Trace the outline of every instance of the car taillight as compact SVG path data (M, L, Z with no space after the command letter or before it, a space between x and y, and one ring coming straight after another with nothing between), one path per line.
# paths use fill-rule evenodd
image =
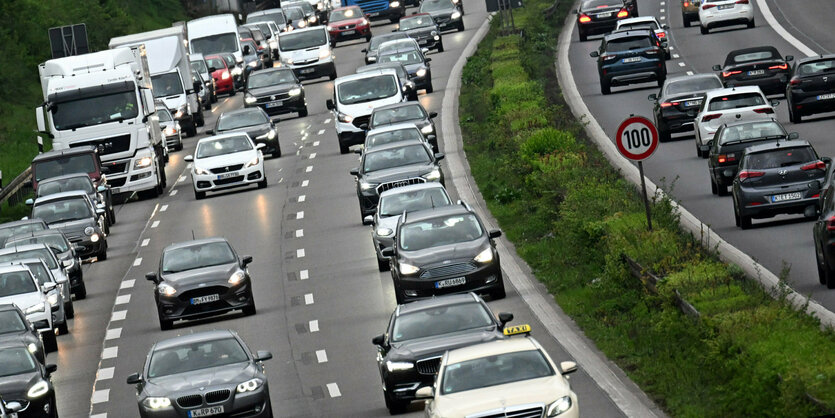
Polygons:
M673 106L676 106L680 104L680 102L665 102L660 104L660 107L665 108Z
M825 171L826 169L826 164L822 161L818 161L805 165L801 167L801 170L807 171L808 170L812 170L816 169Z
M711 114L703 116L701 122L707 122L718 118L721 117L721 114Z
M718 155L718 162L721 163L732 162L737 160L733 154L728 154L726 155Z
M716 7L716 5L714 4L706 4L702 6L703 11L704 10L707 10L711 8Z
M738 0L734 3L739 4L749 4L749 0Z
M653 47L653 48L646 51L646 54L657 54L661 51L656 47Z
M835 216L832 216L827 219L826 227L827 231L835 231Z
M754 112L761 114L774 114L774 112L773 108L769 107L764 107L766 108L762 108L754 109Z
M658 38L665 38L666 36L665 32L660 32L656 33L656 35Z
M802 81L798 79L794 78L790 80L790 85L798 85L802 83Z
M580 23L587 23L591 21L592 20L588 15L582 14L584 15L580 15L579 20Z
M605 54L600 56L601 60L605 61L617 58L617 56L615 55L611 55Z
M771 66L770 65L769 69L777 69L784 70L788 69L788 64L786 63L785 63L777 65Z
M622 9L618 12L617 17L620 18L625 18L629 16L629 12L625 9Z
M685 8L690 6L690 3L686 1L684 2L683 3L683 7L685 7Z
M745 179L761 177L765 175L765 172L759 171L754 171L744 170L746 171L742 171L738 174L738 178L741 180L745 180Z
M727 77L738 74L741 74L742 71L738 70L733 70L731 71L723 71L722 73L723 77Z

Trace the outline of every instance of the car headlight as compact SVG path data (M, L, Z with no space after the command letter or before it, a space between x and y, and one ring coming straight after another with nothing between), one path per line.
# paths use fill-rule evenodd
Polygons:
M393 234L393 229L385 227L380 227L376 229L376 234L380 236L389 236Z
M45 394L49 391L49 386L47 382L43 380L41 380L34 384L27 392L27 397L31 399L37 398Z
M436 181L440 179L441 178L441 174L439 169L435 168L430 172L422 176L424 178L427 180L432 181Z
M165 129L163 133L167 136L173 136L177 134L177 130L174 126L170 126L166 128Z
M410 264L404 263L399 264L401 274L408 275L410 275L418 272L419 268L416 266Z
M35 313L44 312L46 308L45 309L45 304L41 303L38 303L26 309L25 310L24 312L26 315Z
M364 180L360 180L360 182L359 182L361 190L368 190L376 188L379 185L376 183L371 183Z
M409 362L398 362L386 361L386 367L389 372L401 371L405 371L414 368L413 364Z
M307 19L309 23L315 23L317 21L317 17L315 16L311 16Z
M48 303L52 306L56 306L58 303L58 293L56 292L57 293L53 293L47 296L47 299Z
M140 169L148 167L153 163L153 159L149 156L145 156L136 160L134 164L134 169Z
M161 283L158 287L157 289L160 294L166 296L173 296L177 291L174 287L165 283Z
M366 19L364 18L360 20L359 26L365 26L369 24L369 21ZM396 7L395 5L394 7Z
M325 59L329 57L331 55L331 51L328 49L322 49L319 54L319 59Z
M450 15L451 19L456 20L454 19L459 19L461 17L461 13L459 11L455 11Z
M259 156L257 156L253 158L253 159L246 163L245 168L248 168L254 166L258 164L260 160Z
M394 1L390 3L390 8L398 8L400 6L400 2L398 1Z
M291 96L297 96L301 94L302 90L301 88L297 87L290 90L289 90L288 94Z
M207 170L196 166L192 166L194 167L194 174L199 175L208 175L211 173Z
M427 69L425 68L421 68L416 71L416 76L419 77L423 77L426 75L427 71Z
M337 117L340 122L346 123L350 123L354 120L353 116L338 112Z
M430 124L421 128L421 132L424 134L430 134L435 131L434 130L433 126Z
M433 35L435 41L439 41L440 40L440 36L438 35Z
M255 97L249 94L248 93L245 97L244 101L248 104L254 103L258 100Z
M367 58L369 62L375 62L377 61L377 57L375 56L368 56Z
M92 227L89 226L84 229L85 236L86 235L90 236L93 235L95 233L95 229Z
M97 234L95 233L90 236L90 240L94 243L98 242L100 238L101 237Z
M237 393L242 393L254 391L258 389L263 383L262 379L256 378L252 379L237 385Z
M291 65L295 62L294 61L292 58L285 58L287 59L282 59L286 64Z
M481 263L489 263L493 261L493 253L492 248L487 248L478 254L474 259L476 262Z
M171 406L171 402L169 398L163 397L149 397L143 400L143 404L147 407L151 409L159 409L166 408Z
M231 72L231 73L233 76L237 76L241 74L242 73L242 69L238 67L235 67Z
M548 405L546 416L549 417L554 417L559 415L569 410L572 405L572 401L570 396L565 396Z
M316 8L317 6L317 10L324 10L325 6L324 3L320 2L318 2Z
M242 282L245 278L245 274L241 271L237 271L230 276L228 280L228 284L236 285Z
M36 344L32 343L31 343L27 345L27 348L30 353L34 354L38 352L38 348Z
M298 26L299 28L303 28L308 25L307 24L306 20L301 20L300 22L299 20Z
M228 70L226 70L222 72L221 77L224 80L228 79L230 76L230 74Z
M180 108L175 112L174 117L176 119L180 118L184 115L185 111L185 108Z

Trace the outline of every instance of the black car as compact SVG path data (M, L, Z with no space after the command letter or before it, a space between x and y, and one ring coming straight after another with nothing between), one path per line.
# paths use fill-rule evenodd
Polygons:
M38 331L26 318L20 308L13 304L0 304L0 345L10 342L17 342L26 347L30 353L34 354L40 363L45 364L46 352Z
M136 396L140 417L188 417L209 416L240 417L273 417L268 382L263 363L273 357L269 351L259 351L253 354L242 339L232 330L214 330L183 335L158 342L152 346L140 373L135 373L127 377L127 383L136 387Z
M48 225L41 219L26 219L22 220L4 223L0 224L0 244L4 245L7 239L15 235L29 232L45 230L48 229Z
M820 284L826 285L828 289L835 289L835 188L827 187L822 199L820 214L813 227L813 236Z
M477 214L465 205L453 205L406 213L401 216L395 234L394 246L383 250L382 255L391 258L391 272L397 304L412 300L428 298L444 294L465 292L488 293L494 300L504 298L505 293L499 257L494 240L502 235L500 230L487 231Z
M16 341L8 341L0 344L0 396L7 403L16 402L22 405L18 413L18 418L33 417L58 417L54 387L51 381L51 375L57 370L57 366L53 364L42 364L29 350L26 345Z
M232 110L222 113L217 119L214 129L205 131L210 135L223 134L235 132L245 132L255 144L264 144L263 153L265 154L269 153L273 157L281 157L281 152L278 133L274 123L263 109L258 107Z
M100 261L106 260L108 247L106 236L108 228L105 218L105 208L95 207L87 194L82 191L71 191L58 193L39 198L33 204L31 217L42 219L49 225L50 229L57 229L63 232L73 245L77 246L76 250L81 258L95 257Z
M788 63L794 59L791 55L782 57L774 47L766 46L735 50L730 52L725 59L724 66L714 65L713 70L721 73L724 85L729 88L740 86L759 86L765 95L785 94L790 72Z
M593 35L606 34L614 30L618 20L634 17L638 17L637 10L637 2L631 0L629 6L635 11L632 14L626 4L623 0L587 0L582 2L578 9L574 12L577 16L577 23L580 41L585 42L589 35Z
M402 18L399 23L397 31L406 34L417 41L421 48L433 49L439 52L444 52L444 48L441 30L430 14L426 13L417 14Z
M688 132L694 129L694 119L704 98L705 92L723 87L721 80L715 74L695 74L693 75L672 77L666 79L658 94L649 94L648 99L654 103L653 115L660 141L670 141L672 133Z
M383 393L387 408L393 414L402 412L415 397L416 390L425 386L432 386L443 354L447 351L475 344L504 339L503 332L504 326L514 318L511 313L500 313L497 319L483 300L474 293L456 295L448 295L398 306L391 316L386 332L373 338L372 342L378 349L377 363L383 384Z
M307 27L309 25L305 16L304 10L297 4L293 4L292 6L282 7L282 10L287 21L287 25L295 29L299 29Z
M733 182L734 210L736 225L744 229L751 228L752 218L766 218L781 214L801 213L808 217L815 217L820 206L819 198L825 180L829 158L820 159L811 144L803 140L792 140L755 145L745 149L740 160L739 171Z
M239 256L224 238L210 238L177 243L167 246L162 252L158 272L147 273L146 278L154 283L154 293L161 330L171 329L175 320L184 320L216 315L239 309L246 315L254 315L256 311L251 280L247 267L252 261L252 256Z
M667 73L666 62L664 55L664 48L666 41L660 41L652 30L643 29L631 31L616 32L606 35L601 43L599 50L591 52L590 56L597 59L601 90L604 95L611 93L611 86L619 86L653 81L657 82L659 87L664 85Z
M288 68L274 68L255 72L248 78L245 90L245 107L261 107L268 115L273 115L294 112L298 112L299 117L306 117L308 113L304 87L295 75L294 71Z
M396 62L387 62L385 63L370 64L357 68L356 72L357 74L365 72L376 71L390 68L395 70L401 89L404 93L409 101L418 101L417 93L417 89L414 82L409 79L409 74L404 65Z
M395 32L391 33L375 35L370 39L368 47L361 50L361 52L365 53L365 64L372 64L376 62L377 58L377 50L382 43L393 40L408 38L408 34L404 32Z
M285 0L281 2L283 8L296 7L301 8L304 14L304 18L307 23L307 26L315 26L320 24L319 19L319 15L316 10L308 1L304 0Z
M433 153L429 144L421 140L413 140L384 145L364 153L361 158L359 167L349 171L356 177L356 186L361 215L364 224L366 216L374 214L381 192L404 185L431 182L438 182L444 185L444 175L439 163L445 156L441 153Z
M785 92L788 103L790 121L794 123L801 123L803 117L814 114L835 111L835 54L799 59L792 69L790 79Z
M720 126L713 139L708 142L710 149L708 159L708 167L712 193L723 197L728 194L728 186L732 185L738 171L739 161L745 148L759 143L792 140L799 138L797 133L787 133L780 123L775 120L739 122Z
M114 210L111 196L106 185L95 186L92 180L86 173L76 173L49 178L41 181L35 191L35 198L46 196L62 192L78 190L84 191L90 198L96 207L102 204L106 212L104 213L109 226L115 224L115 210Z
M55 229L49 229L45 230L29 232L15 235L6 241L5 248L31 244L44 244L51 249L67 273L71 288L71 293L75 295L76 299L82 299L86 298L86 286L83 280L83 271L81 267L81 259L76 252L76 248L62 231Z
M418 9L418 13L424 13L430 15L441 30L455 29L460 32L465 30L463 19L463 13L456 3L452 0L422 0Z
M375 129L382 126L407 122L413 123L421 129L421 133L428 138L430 135L437 136L435 126L432 120L438 115L437 112L427 112L421 104L417 102L406 102L377 107L371 113L368 126L363 129ZM437 138L429 142L433 144L433 151L438 152Z
M408 72L409 79L413 82L415 91L423 89L428 94L433 92L431 65L430 67L431 58L425 57L422 51L411 48L397 48L399 49L386 51L386 53L378 57L378 64L382 64L391 62L402 64Z

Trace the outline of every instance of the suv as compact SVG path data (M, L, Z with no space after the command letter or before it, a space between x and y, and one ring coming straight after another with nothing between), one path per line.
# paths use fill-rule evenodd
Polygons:
M663 85L667 75L666 62L664 55L667 44L666 40L659 40L654 31L647 29L640 29L612 33L605 36L598 50L591 52L590 56L597 59L601 90L602 94L606 95L611 93L611 86L617 86L652 81L656 81L659 87Z
M331 80L338 78L327 28L323 26L310 28L300 29L280 34L278 41L281 59L280 64L291 68L300 80L317 78L326 76Z
M794 123L802 123L802 117L817 113L829 112L835 110L835 55L824 55L808 58L799 59L792 69L790 80L786 88L785 93L788 104L790 121Z
M755 86L717 89L706 92L704 99L695 118L695 140L697 156L706 158L709 151L708 141L712 139L720 126L727 123L756 120L771 120L775 115L774 108L780 103L776 99L769 102L759 87Z

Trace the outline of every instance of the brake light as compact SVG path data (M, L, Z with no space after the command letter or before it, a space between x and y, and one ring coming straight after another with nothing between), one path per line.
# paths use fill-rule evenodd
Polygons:
M771 66L770 65L769 69L777 69L784 70L788 69L788 64L786 63L785 63L777 65Z
M660 104L660 107L665 108L673 106L677 106L681 103L679 102L665 102Z
M723 163L736 161L736 157L732 154L728 154L730 155L719 155L718 158L718 163Z
M666 37L666 33L664 32L659 32L656 34L658 38L664 38Z
M738 174L738 178L741 180L745 180L745 179L761 177L765 175L765 172L759 171L754 171L744 170L746 171L742 171Z
M790 85L797 85L801 84L802 81L796 78L792 78L790 81Z
M814 170L814 169L826 171L826 164L822 161L817 161L803 166L800 168L805 171L810 170Z
M711 114L703 116L701 122L707 122L718 118L721 117L721 114Z
M622 9L618 12L617 17L618 18L625 18L629 16L629 12L625 9Z
M614 59L618 57L616 55L612 55L605 54L600 56L600 58L604 61Z
M727 77L738 74L741 74L742 71L738 70L734 70L730 71L723 71L722 73L723 77L727 78Z
M703 11L704 10L707 10L711 8L716 7L716 5L714 4L706 4L702 6Z
M584 15L580 15L579 20L580 23L587 23L591 21L592 20L588 15L582 14Z
M683 3L683 7L689 7L690 5L690 3L686 1Z
M828 217L826 227L827 231L835 231L835 216Z
M738 0L734 3L739 4L749 4L749 0Z
M754 112L761 114L774 114L774 112L773 108L769 107L764 107L766 108L762 108L754 109Z

